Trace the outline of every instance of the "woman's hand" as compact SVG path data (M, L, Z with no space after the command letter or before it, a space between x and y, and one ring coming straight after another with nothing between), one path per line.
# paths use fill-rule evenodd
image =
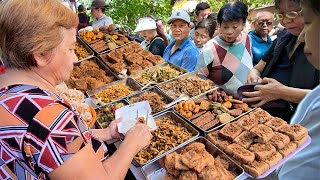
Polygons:
M258 101L260 102L251 106L254 107L259 107L270 101L276 100L278 99L282 99L281 94L281 88L285 87L285 86L276 80L271 78L263 78L261 82L265 85L256 85L254 89L256 90L253 92L243 92L243 95L249 97L247 98L242 98L243 102L254 102Z
M118 132L118 128L117 123L121 122L122 120L122 118L120 118L111 122L107 129L107 133L108 132L110 137L112 138L110 139L123 139L124 137L124 135Z
M247 77L247 84L249 84L255 82L261 83L262 81L261 76L260 78L260 74L256 69L252 69L249 73Z
M125 135L125 140L129 140L129 142L135 143L137 148L137 152L144 148L145 147L147 147L151 142L152 137L153 137L150 131L150 129L147 125L140 123L139 123L136 125L128 131Z

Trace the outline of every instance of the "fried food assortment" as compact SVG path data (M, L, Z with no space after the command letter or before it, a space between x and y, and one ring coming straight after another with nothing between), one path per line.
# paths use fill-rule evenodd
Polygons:
M183 72L181 72L176 69L170 65L168 64L167 66L161 67L155 68L157 69L149 70L145 71L141 76L136 78L136 80L140 83L144 85L151 81L153 81L157 83L165 82L166 81L177 77L183 74Z
M252 176L257 177L261 175L278 163L283 158L287 156L306 141L308 134L307 129L298 124L289 125L284 121L279 118L270 118L270 115L265 111L260 108L258 108L234 122L228 124L221 129L208 134L208 139L228 154ZM297 135L295 138L288 136L293 134Z
M198 95L214 88L214 87L211 80L204 80L200 78L192 78L189 77L185 78L179 78L167 83L161 84L159 87L167 94L174 99L178 98L182 93L183 93L189 96L190 97L194 97Z
M165 105L164 98L157 93L155 92L145 92L141 94L133 97L129 99L130 103L136 103L142 101L148 101L152 110L152 113L156 113L161 111L165 109Z
M78 58L78 60L84 59L90 56L89 52L80 44L79 44L77 41L76 46L75 52Z
M81 91L74 89L70 89L59 85L55 87L57 95L58 95L69 102L79 113L83 120L89 125L92 119L92 115L88 104L84 103L84 95Z
M175 152L169 154L164 157L164 164L166 171L166 177L170 177L172 179L176 179L195 180L199 179L206 180L218 179L225 180L232 180L236 177L229 169L228 171L229 165L227 168L223 165L219 159L223 159L219 156L215 158L205 149L205 145L199 142L194 142L179 150L179 153ZM226 160L226 163L232 162Z
M123 103L112 103L114 104L104 106L104 107L99 108L96 110L97 114L97 120L103 128L104 128L108 127L110 123L114 120L115 120L115 111L120 108L126 105Z
M70 87L75 88L84 91L92 90L109 83L114 81L114 77L112 76L107 76L105 71L99 68L99 67L94 61L90 60L86 61L83 61L79 66L75 66L70 76L70 79L65 83Z
M119 84L115 85L110 86L96 94L94 94L95 97L100 100L104 103L108 103L112 101L114 101L121 98L126 96L134 92L134 90L129 87L125 85Z
M99 29L94 29L96 30L88 31L82 31L80 32L80 36L88 43L89 43L97 39L99 39L103 38L104 34L101 32L99 32Z
M239 115L241 115L251 109L243 102L233 98L232 96L228 96L224 91L220 90L216 90L215 92L208 93L206 98L199 99L195 100L183 101L180 102L174 107L176 111L186 118L194 124L203 130L207 130L215 126L220 123L223 124L229 122ZM238 106L242 104L244 106ZM249 108L243 108L247 106Z
M183 143L192 137L192 134L184 127L180 124L170 119L165 117L166 118L157 119L156 121L157 129L151 133L153 136L151 144L144 150L140 151L135 157L135 158L139 164L143 164L156 157L173 148L178 145Z

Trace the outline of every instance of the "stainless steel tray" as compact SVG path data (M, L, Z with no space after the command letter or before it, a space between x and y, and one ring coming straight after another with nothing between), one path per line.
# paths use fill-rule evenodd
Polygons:
M94 56L94 52L92 50L84 41L83 39L78 36L76 38L77 44L78 42L81 46L82 44L82 47L86 49L89 54L89 56L83 59L79 59L77 63L80 62L84 61L85 60L92 58Z
M167 154L171 153L171 152L175 151L175 149L183 146L191 141L192 141L197 137L199 136L199 132L193 127L186 122L185 120L178 116L175 112L171 111L167 111L157 115L158 116L154 116L155 122L158 118L159 119L166 117L176 122L181 124L181 126L186 128L189 132L193 134L193 137L181 144L164 153L163 154L156 157L143 164L139 164L139 162L134 159L132 160L133 165L138 166L142 166L152 162L156 161L161 158Z
M197 130L199 130L201 135L205 135L211 132L215 129L221 127L225 125L229 122L225 123L220 123L220 122L216 125L206 130L205 130L198 126L193 123L191 123L193 122L182 115L177 111L176 110L173 105L173 111L175 112L185 120L193 126L197 128ZM243 116L249 113L255 109L255 108L252 109L232 119L230 122L237 120ZM201 96L198 96L195 98L192 99L194 100L207 99L206 94L202 94Z
M165 104L168 104L172 102L173 100L172 98L168 96L163 92L156 86L152 87L151 87L145 90L139 92L133 95L127 97L128 102L131 104L134 102L131 102L131 98L135 97L139 97L141 95L145 92L154 92L156 93L163 98ZM153 115L155 115L164 111L170 108L164 108L163 110L156 112L152 112Z
M115 101L111 103L109 103L104 106L102 106L95 108L95 110L97 114L97 120L95 124L96 124L96 128L100 129L104 129L103 128L101 124L98 120L98 111L103 108L107 106L114 105L112 104L119 103L123 103L125 105L129 105L129 101L128 103L125 99L120 99L122 100Z
M138 78L144 73L147 71L154 71L155 69L164 67L168 65L169 65L173 68L183 73L179 76L175 77L175 78L179 77L184 74L189 72L187 71L189 70L187 70L183 68L168 62L166 62L161 64L160 64L149 68L139 72L133 75L131 75L132 78L136 80ZM143 86L144 85L146 84L143 84L137 81L139 84ZM163 81L166 82L168 81Z
M178 79L188 78L197 79L210 80L202 76L197 75L195 72L189 72L191 73L187 73L182 75L178 77L165 82L161 83L158 84L159 88L170 97L174 99L170 94L170 92L165 91L162 86L163 86L174 81ZM208 93L209 92L213 91L219 88L212 82L212 89L209 90L192 97L189 98L193 99Z
M233 160L217 147L204 137L199 137L191 141L190 141L182 146L178 147L180 148L175 148L174 152L175 151L179 153L182 149L180 149L192 142L200 142L204 144L206 149L214 158L221 154L225 156L229 159L232 164L234 168L233 172L234 172L236 176L235 180L242 176L244 172L243 168L236 164ZM141 170L143 174L147 180L164 180L165 178L166 171L163 165L164 157L165 156L162 157L156 161L154 161L143 166Z
M80 66L81 63L85 61L94 61L99 67L101 70L102 68L103 72L104 70L107 76L111 76L114 77L114 81L116 81L120 79L117 75L112 72L106 65L101 62L101 60L94 56L95 57L92 57L89 59L84 60L76 62L74 65L75 66ZM67 87L72 89L75 87L67 86Z
M133 94L137 93L140 89L141 88L137 82L133 79L132 78L128 78L120 80L119 80L105 85L97 89L90 91L87 92L90 97L94 103L95 104L99 106L108 104L114 102L118 100L123 99L130 95L130 94L126 96L122 97L120 97L116 100L112 101L108 103L105 103L98 105L99 104L97 100L94 95L107 88L108 87L115 85L119 85L120 84L125 85L131 88L136 92L132 93Z

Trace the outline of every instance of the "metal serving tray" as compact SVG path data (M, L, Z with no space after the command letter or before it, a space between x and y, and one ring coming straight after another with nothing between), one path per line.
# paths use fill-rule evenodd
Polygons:
M234 168L233 172L234 172L236 176L235 180L242 176L244 172L243 168L236 164L233 160L217 147L204 137L198 137L192 141L190 141L182 146L175 148L173 152L175 151L179 153L182 149L184 147L189 144L193 142L199 142L204 144L207 151L215 158L220 154L224 155L225 156L229 159L232 164ZM164 160L164 156L162 157L156 161L154 161L143 166L141 170L143 174L147 180L161 180L165 179L166 170L165 169L163 164Z
M180 72L182 72L182 74L176 77L175 78L179 77L184 74L188 73L188 70L187 70L183 68L168 62L166 62L161 64L160 64L149 68L139 72L133 75L131 75L132 78L136 80L137 78L141 77L141 75L147 71L154 71L155 69L164 67L168 65L169 65L173 68L179 71ZM141 86L146 85L144 84L143 84L137 81ZM163 81L166 82L168 81Z
M101 70L102 68L103 72L104 70L107 76L112 76L114 77L114 81L116 81L120 79L117 75L112 72L106 65L101 62L101 60L100 60L96 57L90 57L92 58L76 62L75 64L74 62L74 66L80 66L81 63L85 61L92 61L96 63L99 67ZM67 87L72 89L75 87L71 87L69 86Z
M162 87L163 86L174 81L178 79L188 78L197 79L209 80L210 79L203 77L205 76L198 75L194 72L189 72L191 73L187 73L182 75L178 77L165 82L161 83L158 84L159 88L170 97L172 98L175 99L171 96L170 95L170 91L169 93L165 91ZM212 82L212 89L211 89L207 91L192 97L189 98L193 99L203 95L207 94L207 93L215 90L219 88Z
M138 166L142 166L152 162L156 161L161 158L167 154L171 153L171 152L175 151L175 149L183 146L191 141L192 141L197 137L199 136L199 132L193 127L186 122L185 120L178 116L175 112L171 111L167 111L159 114L156 115L158 116L154 116L155 121L162 118L167 117L172 120L176 122L181 124L181 126L186 128L189 132L193 134L193 137L183 143L160 155L150 160L143 164L139 164L139 162L134 159L132 160L133 165Z
M99 109L104 108L104 107L112 105L116 103L123 103L125 105L129 105L129 101L128 103L125 99L120 99L122 100L115 101L111 103L106 104L106 105L95 108L95 110L97 114L97 119L98 117L98 113ZM100 122L97 120L96 122L96 126L98 129L102 129L103 128Z
M152 87L151 87L145 90L139 92L133 95L127 97L128 102L131 104L133 104L133 102L131 102L131 98L135 97L139 97L141 95L145 92L154 92L161 96L163 99L165 104L168 104L172 102L173 100L172 98L168 96L163 92L156 86ZM170 108L164 108L163 110L156 112L152 112L153 115L155 115L160 113Z
M232 122L239 119L240 118L245 115L249 113L255 109L255 108L252 109L234 118L230 121L226 123L220 123L220 122L216 125L206 130L205 130L198 126L193 123L192 122L192 121L188 119L179 113L174 107L173 105L173 108L174 112L175 112L185 120L193 126L197 128L196 129L200 132L200 135L205 135L211 132L215 129L223 126L230 122ZM195 98L192 99L195 100L207 99L206 94L202 94L202 95Z
M78 36L76 38L77 43L79 43L82 47L86 49L89 54L89 56L83 59L79 59L78 62L82 62L83 61L91 58L94 57L94 53L90 47L84 42L84 40Z
M117 99L108 103L106 103L98 105L99 104L97 100L94 95L107 88L108 87L115 85L125 85L131 88L136 92L132 93L133 94L137 93L140 89L141 88L137 82L133 79L131 78L127 78L125 79L119 80L105 85L98 88L94 90L90 91L87 92L90 97L94 103L95 104L99 106L102 106L107 104L112 103L118 100L123 99L130 95L130 94L126 96L122 97L120 97Z

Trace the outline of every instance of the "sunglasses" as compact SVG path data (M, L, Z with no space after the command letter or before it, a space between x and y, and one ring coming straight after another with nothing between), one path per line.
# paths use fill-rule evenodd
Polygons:
M286 17L286 18L293 19L299 16L300 15L301 15L302 10L301 10L297 12L295 11L294 11L283 13L277 13L276 16L278 19L282 19Z

